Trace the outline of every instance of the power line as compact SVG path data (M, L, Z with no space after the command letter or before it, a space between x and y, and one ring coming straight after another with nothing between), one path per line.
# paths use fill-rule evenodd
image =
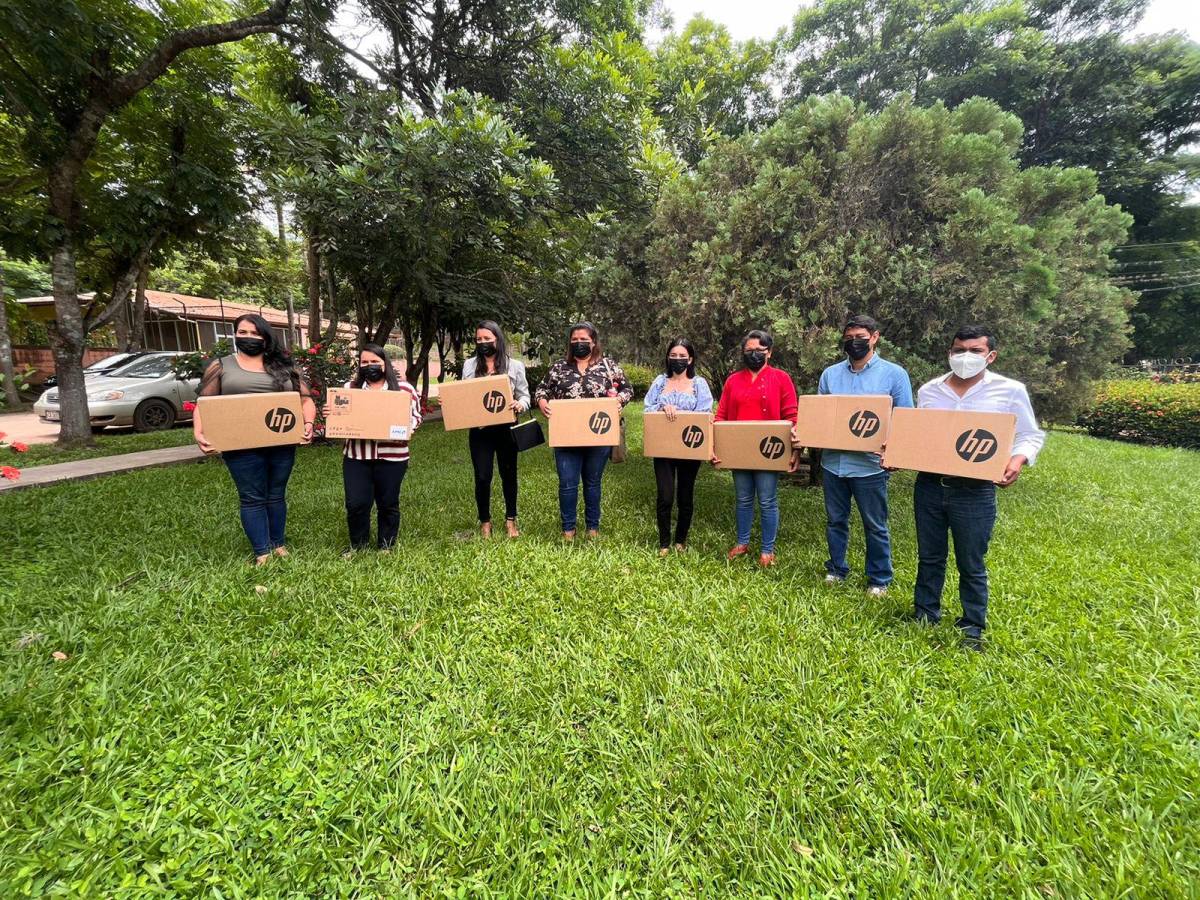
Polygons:
M1200 285L1200 281L1195 281L1187 284L1166 286L1141 290L1131 288L1131 290L1138 290L1139 293L1144 293L1157 292L1167 290L1176 290L1190 287Z
M1198 241L1177 241L1175 242L1165 242L1123 245L1112 248L1114 252L1133 249L1151 248L1171 246L1192 245L1196 245Z

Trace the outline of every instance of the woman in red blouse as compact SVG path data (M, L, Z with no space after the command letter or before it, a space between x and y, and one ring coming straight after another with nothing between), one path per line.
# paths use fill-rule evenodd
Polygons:
M796 423L798 405L796 391L790 375L770 366L772 339L765 331L753 330L742 341L743 368L728 377L722 390L715 421L787 420ZM735 516L738 543L727 553L730 561L748 553L756 497L760 508L762 543L759 564L765 568L775 563L775 545L779 522L778 499L778 473L773 471L733 470L736 499ZM797 456L793 454L791 470L796 468ZM713 462L720 463L714 455Z

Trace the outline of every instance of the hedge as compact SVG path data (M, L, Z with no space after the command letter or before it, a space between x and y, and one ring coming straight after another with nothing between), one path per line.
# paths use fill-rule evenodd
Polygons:
M1079 417L1079 422L1091 435L1146 444L1175 446L1200 450L1200 383L1166 383L1153 380L1117 380L1100 383L1091 407Z

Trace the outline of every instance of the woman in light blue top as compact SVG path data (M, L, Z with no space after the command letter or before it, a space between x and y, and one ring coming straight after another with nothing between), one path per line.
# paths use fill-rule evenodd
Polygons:
M679 412L712 412L713 398L707 380L695 374L696 356L692 342L683 338L676 338L668 345L665 372L655 379L645 398L645 412L662 412L672 421ZM657 486L657 518L659 537L659 557L669 554L671 534L671 511L677 499L679 511L675 532L676 552L684 552L692 519L695 482L701 465L701 461L655 458L654 464Z

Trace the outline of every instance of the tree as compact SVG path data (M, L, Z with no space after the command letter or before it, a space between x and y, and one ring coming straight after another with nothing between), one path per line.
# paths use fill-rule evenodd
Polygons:
M694 175L683 176L665 188L654 222L654 241L649 254L662 326L680 327L696 341L715 379L727 373L740 336L750 327L768 327L776 334L781 362L795 372L803 389L814 389L820 369L835 357L840 327L848 313L867 312L880 320L891 343L912 354L900 360L919 370L941 368L949 336L960 323L979 319L994 325L1002 339L1005 371L1027 381L1044 415L1067 415L1084 396L1088 386L1126 346L1128 292L1108 282L1108 252L1123 241L1130 218L1098 196L1095 175L1086 169L1018 166L1021 122L984 99L918 109L900 100L876 114L842 96L804 102L763 132L720 145Z
M771 94L768 77L774 58L771 46L762 41L735 42L727 28L697 14L680 33L667 35L655 50L653 63L656 79L656 110L671 141L690 166L696 166L712 141L721 136L735 137L747 131L756 130L774 118L776 103Z
M474 318L503 309L510 330L519 330L537 303L536 276L551 268L561 246L548 222L554 213L555 179L547 163L527 155L528 142L505 120L496 106L480 96L457 92L440 98L436 117L403 109L394 94L378 93L348 99L339 116L304 116L294 108L290 119L282 120L271 143L302 222L319 221L330 262L350 291L361 338L383 344L396 326L404 333L409 375L425 372L431 352L448 329L462 334Z
M94 157L106 130L117 116L173 67L181 55L277 30L287 17L291 0L274 0L264 11L225 21L204 22L212 8L188 4L157 17L132 0L100 3L95 0L53 0L42 5L22 4L1 20L0 41L7 51L0 55L0 79L4 84L0 108L21 137L16 146L41 212L35 224L36 241L51 259L56 319L52 342L59 382L62 417L59 441L63 445L91 443L82 365L88 325L79 304L77 259L81 244L87 240L88 203L113 182L98 181ZM116 317L136 280L135 268L146 261L136 258L114 285L114 295L107 307L90 316L95 327Z
M1193 149L1200 138L1200 46L1176 34L1127 40L1126 34L1141 17L1145 0L1030 0L1022 3L985 0L823 0L800 12L779 45L780 68L785 78L785 101L795 103L810 95L839 91L877 110L898 97L925 104L943 101L952 107L975 95L989 98L1020 117L1024 125L1020 159L1024 165L1085 166L1097 172L1103 195L1133 215L1132 241L1178 245L1200 239L1196 217L1176 214L1200 176ZM1167 353L1160 341L1145 331L1168 293L1161 283L1125 279L1131 289L1147 286L1145 313L1135 314L1134 355ZM1200 293L1172 293L1171 307L1200 316Z

